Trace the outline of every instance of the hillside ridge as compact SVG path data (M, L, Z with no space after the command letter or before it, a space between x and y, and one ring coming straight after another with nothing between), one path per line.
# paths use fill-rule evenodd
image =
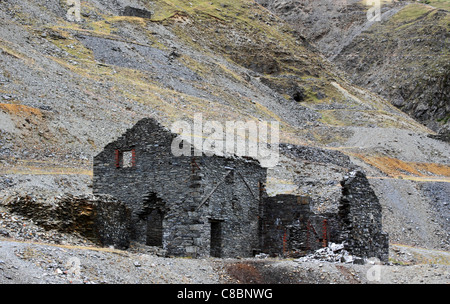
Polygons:
M367 50L377 31L385 31L402 10L416 6L394 4L391 18L360 33L356 37L365 37L364 41L350 40L332 62L320 52L320 44L273 11L251 0L196 0L186 1L164 0L155 1L119 0L113 2L101 0L81 1L80 22L69 21L66 14L70 8L64 0L7 0L0 3L0 204L25 194L50 199L67 193L78 195L92 192L92 158L143 118L152 117L169 129L175 121L192 122L196 113L202 113L204 121L278 121L280 125L280 141L282 147L310 147L318 150L339 151L364 171L383 208L383 222L392 242L438 250L449 250L448 199L450 195L449 143L439 139L438 129L415 120L399 109L396 99L367 87L366 78L351 74L351 69L360 70L360 62L349 60L357 49ZM312 195L319 207L340 191L339 181L347 173L346 168L314 161L301 161L294 155L281 152L280 163L269 171L268 186L272 194ZM388 87L395 70L371 82ZM449 15L433 8L429 14L442 21ZM361 5L350 0L358 23ZM437 92L434 85L424 91L424 98ZM367 59L377 63L376 52L367 52ZM439 114L443 106L437 102L435 111L423 111ZM415 26L407 22L402 29L409 31ZM413 38L405 47L416 47ZM439 85L447 89L444 79Z

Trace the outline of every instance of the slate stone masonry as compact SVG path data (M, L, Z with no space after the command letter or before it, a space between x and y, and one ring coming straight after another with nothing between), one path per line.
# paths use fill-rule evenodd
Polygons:
M179 256L250 257L257 253L262 252L277 256L300 254L326 246L329 242L344 243L349 252L362 257L376 257L386 262L388 253L388 239L381 229L381 206L364 174L360 171L352 172L342 183L342 193L337 213L317 214L311 211L311 198L287 195L268 196L264 188L268 172L255 159L232 156L174 156L170 148L176 135L153 119L147 118L140 121L117 140L109 144L94 159L94 175L93 184L94 194L108 194L126 204L130 210L130 239L152 246L162 247L168 255ZM309 150L295 147L299 154L313 157ZM332 161L347 159L334 155L328 158ZM327 152L323 151L319 154L326 159Z
M307 252L321 248L328 245L329 236L327 219L323 216L314 214L310 209L310 197L289 195L279 195L272 197L266 197L264 204L264 211L262 227L263 239L263 252L272 255L278 255L282 252L282 255L301 255Z
M353 171L341 181L342 191L342 196L340 202L338 215L341 223L339 241L344 242L345 248L357 256L368 258L372 257L376 257L383 261L388 261L388 235L382 231L382 218L381 205L376 195L370 186L369 182L363 172L359 171Z
M107 193L128 204L132 211L133 234L132 238L143 243L148 243L149 216L157 214L161 215L162 246L170 255L181 256L206 256L213 255L221 257L251 256L254 250L260 247L258 240L258 216L260 184L265 182L266 169L261 167L257 161L250 159L214 156L209 157L205 156L198 157L186 156L175 157L171 152L171 144L175 135L151 119L143 119L116 141L106 146L104 150L94 158L94 193ZM120 154L126 151L134 151L135 158L133 167L123 168L120 163ZM153 224L150 229L157 229Z
M47 230L53 229L65 233L72 233L76 232L86 238L93 242L103 246L113 246L120 249L125 249L129 247L130 243L131 222L130 221L130 211L127 205L108 195L92 195L74 196L68 194L53 201L43 198L37 198L26 195L10 201L6 206L13 212L20 214L30 219L35 223L43 227Z

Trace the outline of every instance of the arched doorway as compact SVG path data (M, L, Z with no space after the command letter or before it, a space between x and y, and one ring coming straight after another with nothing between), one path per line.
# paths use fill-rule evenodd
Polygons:
M138 215L140 220L139 229L140 233L139 240L149 246L163 246L164 219L166 212L166 206L165 202L154 193L149 193L144 199L141 212L140 211Z

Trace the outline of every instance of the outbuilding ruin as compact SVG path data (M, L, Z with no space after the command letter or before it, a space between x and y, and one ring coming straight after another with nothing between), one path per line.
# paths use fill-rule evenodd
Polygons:
M309 197L289 195L268 196L265 189L267 171L257 160L245 157L229 156L174 156L170 146L177 135L150 118L144 118L115 141L109 144L94 159L94 175L93 184L94 194L108 194L125 203L130 209L131 231L128 236L134 241L151 246L159 246L172 256L251 257L258 253L265 253L276 256L299 255L326 246L331 242L345 243L347 250L362 257L375 257L387 261L388 238L381 228L381 206L363 173L357 172L349 175L348 179L342 182L343 192L338 214L316 214L311 211Z

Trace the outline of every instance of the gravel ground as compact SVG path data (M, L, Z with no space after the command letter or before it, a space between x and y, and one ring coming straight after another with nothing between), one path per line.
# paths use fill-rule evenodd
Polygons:
M155 255L109 249L66 246L54 246L42 244L23 243L12 241L0 241L0 283L16 283L61 284L79 283L90 284L162 284L166 283L181 284L193 283L198 284L220 282L220 276L214 269L214 262L205 260L183 259L172 259L159 257Z
M101 248L78 236L60 233L53 231L46 231L23 218L9 213L3 209L0 212L0 284L186 284L232 284L236 283L253 284L376 284L380 283L395 284L421 283L426 284L450 284L450 252L397 245L391 246L389 263L381 265L375 261L368 261L363 265L352 263L352 259L341 262L342 251L327 249L296 259L269 258L264 256L242 259L228 259L202 258L198 259L165 257L158 255L158 251L153 247L134 244L126 251L112 248Z
M156 23L140 28L114 25L112 30L123 39L88 36L86 31L56 30L50 28L60 23L58 17L66 13L58 1L24 1L10 0L1 2L2 71L0 78L2 103L24 105L40 111L42 115L27 115L22 111L0 113L0 169L8 172L0 177L0 200L15 191L47 193L70 191L74 194L89 192L90 175L59 175L90 168L89 159L141 117L156 116L167 124L175 112L186 113L207 109L213 118L237 117L242 120L249 115L263 119L278 115L288 124L307 132L309 127L319 131L318 115L315 111L284 99L262 83L257 74L225 59L220 52L211 56L189 45L192 37L201 38L200 33L190 33L186 42L176 37L170 28ZM158 256L152 248L134 247L127 251L99 248L79 236L47 231L18 216L12 215L0 208L0 283L307 283L378 283L367 278L367 271L375 266L323 261L310 257L305 260L249 259L228 260L167 258ZM375 127L385 125L384 118L395 119L397 115L364 116L365 112L354 109L351 99L344 107L352 109L351 116L339 118L345 121L350 118L363 127L336 128L325 125L320 133L340 138L346 151L376 155L391 155L404 161L427 162L447 164L450 157L448 145L414 132L415 124L405 119L403 124L406 130ZM375 180L387 220L384 225L392 236L391 241L424 247L441 248L441 241L447 239L436 224L428 225L433 219L441 219L428 212L428 199L439 212L449 210L443 186L428 187L423 194L410 182ZM381 265L380 283L448 283L448 252L393 245L391 250L393 265ZM288 191L298 191L312 196L330 198L316 207L328 208L339 189L336 183L343 173L341 166L301 163L293 167L290 160L283 158L280 167L291 167L289 171L274 169L274 180ZM100 13L117 15L116 4L92 0ZM202 70L192 64L208 69L214 68L216 72L197 79L195 73ZM137 70L135 83L126 69L142 65L148 69ZM245 40L253 37L253 33L237 32ZM307 67L315 73L320 70L318 65L312 63ZM366 165L367 172L377 177L380 173ZM135 61L142 55L148 55L153 61ZM310 137L302 133L293 142L305 140ZM99 17L94 10L90 15L89 23ZM146 105L140 96L149 94L149 98ZM140 87L144 79L153 86ZM130 5L136 1L123 0L122 5ZM91 46L94 58L90 58L87 46ZM155 41L165 46L164 51L156 46ZM172 51L177 52L180 58L172 58ZM417 199L410 204L411 192ZM249 100L257 107L248 107ZM334 88L329 83L322 88ZM158 74L146 70L157 69ZM190 57L192 62L181 61ZM19 164L16 160L28 160Z
M348 129L353 131L351 136L343 146L349 148L353 147L355 152L362 153L388 155L405 161L420 162L427 162L445 164L449 164L450 156L449 143L431 138L427 136L428 134L407 130L388 128L379 128L349 127Z
M441 264L381 265L371 264L359 265L310 259L275 259L271 258L261 259L217 259L209 258L203 259L171 258L159 257L150 253L143 253L131 250L125 251L103 248L26 243L2 239L0 243L0 283L5 284L155 284L231 284L238 283L253 284L360 284L450 284L450 266ZM405 255L410 255L405 249L401 247ZM445 253L448 263L449 254Z

